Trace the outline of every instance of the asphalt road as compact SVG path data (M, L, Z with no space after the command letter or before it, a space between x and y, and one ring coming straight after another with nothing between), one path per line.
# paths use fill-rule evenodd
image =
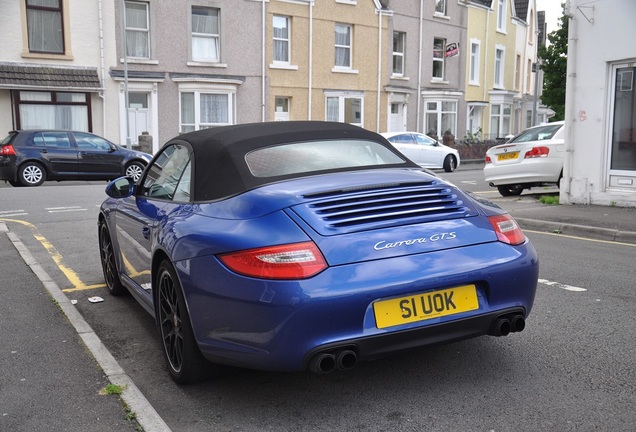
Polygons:
M284 374L232 369L226 376L201 384L182 387L175 385L165 373L153 320L130 297L110 298L104 289L97 247L96 220L97 206L103 198L103 183L52 184L38 188L0 188L0 216L19 237L69 298L78 299L77 308L131 378L173 431L420 431L424 430L447 431L589 431L594 430L633 431L636 424L636 348L632 336L636 321L633 313L636 296L633 286L636 247L560 237L536 232L526 232L541 255L541 277L535 305L524 332L500 338L485 337L360 364L352 371L321 376L308 373ZM493 198L504 208L506 200L482 182L480 169L465 169L449 174L439 173L458 185ZM87 298L98 295L105 299L102 303L88 303ZM13 271L0 263L0 272Z

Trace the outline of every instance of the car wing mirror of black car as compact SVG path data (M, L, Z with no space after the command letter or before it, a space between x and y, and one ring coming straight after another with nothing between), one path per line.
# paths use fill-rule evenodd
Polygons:
M129 177L120 177L110 182L107 186L105 191L108 196L114 198L125 198L133 195L135 191L135 183L133 179Z

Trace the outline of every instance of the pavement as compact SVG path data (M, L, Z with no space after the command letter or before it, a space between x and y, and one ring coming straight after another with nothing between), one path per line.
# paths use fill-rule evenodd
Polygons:
M3 327L3 348L0 352L0 430L23 431L55 430L76 431L130 430L169 431L168 427L117 363L63 293L35 260L16 235L0 222L0 270L2 285L0 289L0 321ZM540 231L557 235L581 237L636 246L636 208L611 207L587 205L548 205L540 202L537 194L524 195L493 200L514 217L524 230ZM103 395L98 394L109 382L120 385L124 390L121 396ZM133 412L136 417L133 421L126 418L126 412ZM60 319L60 309L67 319ZM128 408L122 408L122 401Z

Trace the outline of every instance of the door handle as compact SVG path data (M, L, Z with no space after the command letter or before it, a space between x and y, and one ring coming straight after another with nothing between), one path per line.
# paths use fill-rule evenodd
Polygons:
M149 239L150 237L150 228L148 227L143 227L142 230L142 234L145 239Z
M42 149L41 148L40 153L48 153L48 150L44 149Z

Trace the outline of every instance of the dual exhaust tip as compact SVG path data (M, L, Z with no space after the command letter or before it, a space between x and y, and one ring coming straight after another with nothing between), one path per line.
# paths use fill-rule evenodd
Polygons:
M309 364L309 370L315 373L324 374L332 372L336 370L349 370L355 367L357 363L357 353L350 349L343 349L333 352L319 352L312 357Z
M520 332L524 330L525 326L525 319L523 315L519 314L511 314L496 318L493 322L488 332L488 335L497 336L506 336L512 332Z

